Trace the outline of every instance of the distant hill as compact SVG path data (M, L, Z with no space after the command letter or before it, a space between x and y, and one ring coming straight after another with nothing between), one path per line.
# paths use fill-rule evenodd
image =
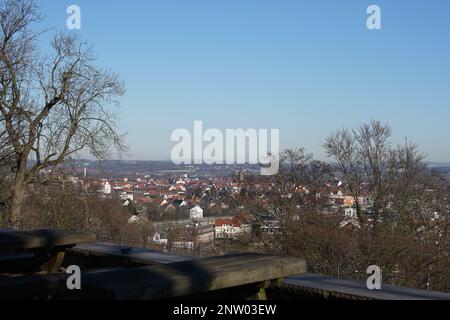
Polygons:
M255 165L208 165L204 164L198 165L176 165L169 161L142 161L120 160L102 161L77 159L65 162L63 167L67 171L80 176L84 175L84 170L86 167L86 172L89 177L103 178L114 178L140 176L166 176L170 175L179 176L183 174L187 174L191 177L228 177L244 169L246 173L259 172L259 166Z
M427 164L429 167L436 168L450 168L450 162L427 162Z

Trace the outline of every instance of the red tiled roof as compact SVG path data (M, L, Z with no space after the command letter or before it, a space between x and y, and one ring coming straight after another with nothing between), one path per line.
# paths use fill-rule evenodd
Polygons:
M232 219L219 219L215 220L214 226L219 227L217 226L222 226L227 225L235 227L240 227L241 225L240 221L238 219L234 218Z

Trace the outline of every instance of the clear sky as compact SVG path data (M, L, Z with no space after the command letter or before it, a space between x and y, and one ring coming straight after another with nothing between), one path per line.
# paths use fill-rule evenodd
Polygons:
M128 92L122 99L120 126L128 133L127 143L130 147L129 159L169 160L171 147L170 136L174 129L185 128L192 130L194 120L202 120L206 128L251 128L280 129L281 147L303 147L320 158L325 159L321 144L329 133L343 126L349 127L375 119L387 122L393 127L394 137L399 142L406 136L416 142L432 161L450 162L450 0L353 0L270 1L266 0L156 0L39 0L47 25L65 30L67 16L66 8L73 4L80 6L82 14L82 28L79 32L84 40L92 44L99 57L99 64L118 72L126 83ZM372 4L381 6L382 30L367 30L367 7Z

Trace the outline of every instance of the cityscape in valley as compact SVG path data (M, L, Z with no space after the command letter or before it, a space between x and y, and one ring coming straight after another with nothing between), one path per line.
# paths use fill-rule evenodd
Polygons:
M143 243L147 246L165 251L169 250L194 253L200 253L203 249L206 254L224 254L224 239L237 241L240 237L250 236L256 219L260 218L262 222L258 227L268 233L276 233L280 223L272 216L268 196L274 187L274 183L271 178L258 177L258 167L250 165L218 165L214 166L204 165L174 165L169 161L111 161L103 162L83 160L74 160L65 164L65 179L82 189L97 193L104 199L116 198L121 200L122 205L130 210L127 224L152 223L153 231ZM359 227L354 197L336 171L334 176L323 185L325 203L324 212L332 212L342 218L338 228ZM448 192L450 190L450 164L430 163L429 167L440 172L446 180ZM250 190L260 211L255 215L242 199L242 194ZM364 192L357 200L366 212L370 211L372 200L369 192ZM302 185L298 192L308 192L308 185ZM230 242L226 240L225 244L229 246ZM216 243L218 248L214 250Z

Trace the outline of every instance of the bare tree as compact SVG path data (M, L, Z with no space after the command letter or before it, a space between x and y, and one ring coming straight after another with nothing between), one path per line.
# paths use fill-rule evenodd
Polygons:
M371 124L363 124L355 130L342 129L327 137L324 147L329 157L335 160L338 171L345 181L354 200L360 222L365 222L366 215L364 213L360 203L360 197L363 191L370 192L372 203L372 213L376 221L386 207L387 196L386 189L389 184L388 165L397 165L397 161L391 161L393 153L390 144L391 130L388 125L384 125L378 121L371 121Z
M424 157L415 144L407 141L394 147L390 141L391 129L376 120L351 131L342 129L328 137L324 146L329 156L335 160L337 170L345 180L358 208L358 215L362 229L359 233L361 246L365 246L363 258L370 262L382 265L387 278L393 283L423 287L427 280L428 275L433 274L434 279L444 280L442 287L448 289L448 271L443 271L450 262L448 249L449 221L449 196L444 179L440 173L429 168L424 161ZM362 192L367 192L371 199L370 204L364 208L360 206L358 198ZM367 225L365 217L368 212L373 216L372 222Z
M82 151L86 151L98 158L105 158L113 148L119 151L124 151L123 138L118 132L114 110L118 105L117 97L125 93L124 86L115 73L94 66L96 58L91 48L74 36L61 34L55 36L50 44L54 52L52 56L44 55L38 50L40 31L37 31L41 18L33 0L0 0L0 157L9 164L14 175L8 203L9 221L13 226L20 226L21 210L25 198L27 185L37 179L41 171L50 167L54 167ZM34 160L31 166L29 160Z
M449 235L450 199L446 183L441 174L428 168L416 145L407 141L395 146L390 140L390 127L374 121L352 130L342 129L328 138L325 146L334 159L336 172L347 182L345 192L350 192L359 206L360 224L342 224L343 219L342 212L329 205L330 183L335 177L328 165L315 160L303 150L288 150L282 154L279 173L270 180L270 188L260 194L253 194L239 200L253 216L255 226L272 226L274 231L254 228L254 236L247 246L261 252L305 257L308 262L309 272L365 280L367 266L374 264L381 266L385 283L445 291L449 289ZM372 200L363 205L359 203L359 196L368 194ZM364 219L370 212L375 218L371 220ZM252 191L252 183L246 187ZM266 221L270 216L273 221Z
M364 177L365 181L368 185L368 189L372 191L373 205L373 213L375 220L379 217L377 216L382 213L385 205L385 197L386 195L384 186L387 175L386 174L387 161L389 154L389 139L391 136L391 129L388 125L384 125L378 121L371 121L371 124L363 124L353 133L358 146L358 156L363 167ZM359 206L359 199L356 200Z
M324 208L328 202L327 193L327 183L332 178L330 166L325 163L315 160L312 155L308 153L303 149L285 150L280 156L280 168L277 174L271 180L271 190L264 195L264 211L268 211L269 217L260 214L262 208L257 205L259 198L254 196L245 200L246 208L252 212L255 225L264 226L271 223L275 223L278 230L273 233L267 233L262 237L266 250L272 250L276 246L277 253L292 254L299 245L298 241L304 241L302 232L309 221L322 217ZM249 206L254 202L254 207Z
M359 156L359 151L352 133L347 129L341 129L327 138L324 146L329 156L335 159L338 170L343 176L352 195L355 200L358 218L362 221L364 218L361 207L359 204L358 200L362 192L363 177L362 166Z

